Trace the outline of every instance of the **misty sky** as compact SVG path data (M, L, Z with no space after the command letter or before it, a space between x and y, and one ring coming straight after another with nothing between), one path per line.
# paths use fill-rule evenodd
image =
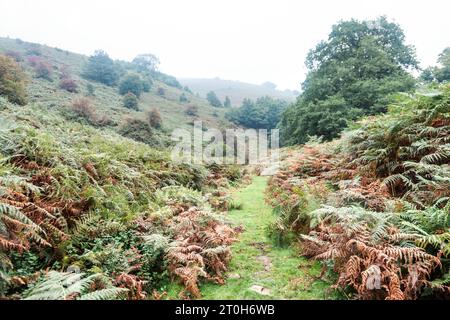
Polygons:
M305 75L304 59L309 49L327 36L332 25L339 20L352 18L365 19L385 15L399 23L405 31L408 44L414 44L423 66L435 63L437 56L445 47L450 46L450 0L429 0L425 1L407 0L311 0L307 1L283 0L94 0L65 1L61 0L0 0L0 35L45 44L80 53L90 54L97 49L105 49L112 58L130 60L139 53L152 52L160 58L162 71L178 77L216 77L253 83L274 82L282 89L298 89Z

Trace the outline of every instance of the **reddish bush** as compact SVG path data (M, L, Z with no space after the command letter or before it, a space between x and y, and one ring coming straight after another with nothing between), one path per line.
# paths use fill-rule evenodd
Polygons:
M72 93L74 93L78 92L78 86L74 79L68 78L62 78L59 84L60 88Z
M33 55L27 57L27 61L30 66L34 68L35 67L36 67L41 60L41 57Z
M40 57L35 55L27 57L28 64L35 69L36 77L45 79L50 80L53 72L53 68L51 64Z
M23 58L20 52L9 50L5 52L5 55L10 57L14 59L16 62L20 62L23 61Z
M72 103L71 108L76 114L86 119L92 121L95 117L95 109L91 102L88 98L83 97L79 98L78 98Z

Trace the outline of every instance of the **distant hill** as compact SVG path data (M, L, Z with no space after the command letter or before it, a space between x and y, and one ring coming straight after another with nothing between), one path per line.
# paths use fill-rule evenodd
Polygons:
M80 76L88 60L87 56L40 44L26 42L18 39L0 38L0 54L5 54L15 56L29 76L28 90L29 103L48 110L50 109L65 114L68 107L75 99L86 95L87 86L91 85L95 91L95 95L90 97L99 114L106 115L112 120L109 127L115 131L119 129L124 120L130 118L146 119L146 112L154 108L159 109L162 117L164 130L169 131L178 127L189 128L193 121L199 119L204 122L205 127L220 128L234 126L225 117L226 110L212 107L206 100L188 92L179 87L175 86L168 81L164 84L163 80L153 79L153 85L149 93L143 93L139 101L139 111L131 110L123 107L122 98L117 87L110 87L97 82L90 81ZM36 77L35 72L28 61L36 56L50 65L52 69L51 80ZM72 93L58 87L62 72L68 72L78 85L78 93ZM195 105L198 109L198 115L192 116L186 115L186 109L191 105ZM180 102L180 97L183 93L187 98L188 102ZM161 73L161 78L170 77ZM118 64L123 63L116 60ZM163 96L159 93L163 91Z
M194 93L198 93L202 97L206 97L206 94L210 91L216 92L217 96L223 101L227 95L229 96L233 107L239 107L245 98L249 98L254 100L260 97L268 95L274 98L282 99L289 102L294 101L299 94L298 92L290 90L281 91L276 89L276 85L269 82L259 85L251 84L243 82L219 79L220 78L208 79L181 78L177 79L185 86L188 86Z

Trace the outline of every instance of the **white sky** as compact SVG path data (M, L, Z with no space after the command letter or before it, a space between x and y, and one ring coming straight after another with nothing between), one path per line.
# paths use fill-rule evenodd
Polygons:
M339 20L352 18L365 19L385 15L399 23L405 31L408 44L414 44L423 66L434 64L439 53L450 44L450 0L310 0L306 1L294 0L128 0L0 0L0 35L45 44L80 53L90 54L97 49L103 49L116 59L130 60L139 53L152 52L160 58L162 71L178 77L216 77L253 83L274 82L282 89L298 89L305 74L304 60L309 49L315 46L321 39L325 39L333 24Z

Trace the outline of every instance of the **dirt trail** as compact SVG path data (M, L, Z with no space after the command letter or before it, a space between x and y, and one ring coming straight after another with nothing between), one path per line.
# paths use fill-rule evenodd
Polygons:
M295 248L282 248L276 247L267 235L266 229L276 218L271 209L264 201L264 193L268 177L255 177L250 185L242 189L237 190L233 195L234 200L242 204L242 209L229 211L228 217L234 225L243 227L244 231L240 234L239 239L232 247L233 256L226 284L221 286L214 284L205 284L200 287L204 299L325 299L329 284L315 278L320 272L320 267L318 263L300 257Z

